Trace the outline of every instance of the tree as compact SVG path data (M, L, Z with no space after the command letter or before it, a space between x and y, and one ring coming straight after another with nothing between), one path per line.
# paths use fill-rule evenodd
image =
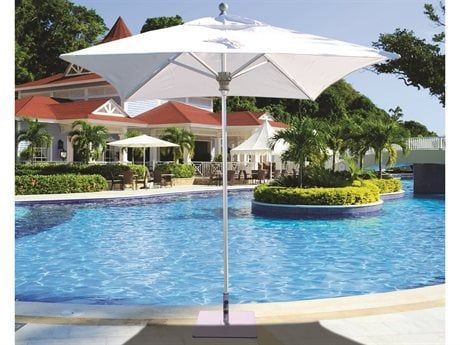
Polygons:
M80 157L82 162L87 163L91 160L98 160L101 156L103 150L105 150L108 137L108 131L104 126L96 125L91 125L85 121L81 120L73 121L72 130L69 134L72 143L76 149L76 156Z
M141 33L143 33L149 31L161 29L169 27L178 25L182 25L184 22L181 16L177 15L175 16L167 16L157 17L147 18L145 23L144 24L141 29Z
M256 106L256 97L233 96L227 98L227 112L248 111L255 112L264 111L260 108ZM216 98L213 103L213 112L221 112L221 98Z
M63 71L67 63L57 57L61 54L91 46L97 42L99 36L104 33L107 29L102 18L92 9L76 5L67 0L45 0L41 1L27 0L16 0L16 19L15 32L16 44L15 48L16 56L16 83L21 83L55 74Z
M434 132L428 130L426 126L418 122L414 121L410 120L412 121L404 121L403 124L404 128L409 132L411 137L435 137L438 135Z
M444 31L434 35L431 44L424 39L418 38L413 31L397 28L393 34L380 34L378 41L373 43L374 47L399 54L400 58L381 64L374 65L374 68L377 73L385 73L396 74L406 85L415 87L428 89L431 95L436 96L442 105L445 106L445 56L441 44L443 44L445 35ZM443 2L440 2L440 10L441 14L437 14L433 6L429 4L424 5L426 16L437 26L443 28L445 25L441 18L445 13L445 7Z
M289 128L277 132L272 139L272 148L280 138L289 144L289 148L283 155L283 160L289 160L299 164L299 185L303 187L303 179L305 164L308 161L310 165L319 166L325 156L326 146L324 142L324 138L321 131L322 124L318 120L307 117L299 118L293 118Z
M193 133L185 129L174 127L168 127L162 132L161 139L174 143L180 146L171 148L173 153L173 158L176 163L179 163L179 160L184 157L187 152L192 158L194 153L195 143L195 137Z
M406 154L408 149L407 140L409 138L409 134L399 122L395 119L391 117L385 120L381 118L375 118L365 123L365 130L368 134L369 144L374 150L375 154L375 159L378 164L379 174L379 178L382 178L382 155L384 150L387 150L389 154L387 165L391 165L395 163L397 158L397 152L393 145L399 145L402 149L404 154Z
M51 145L52 139L51 135L46 131L46 125L43 123L39 123L37 119L33 120L27 118L23 118L22 122L27 125L27 129L19 131L16 136L16 151L19 143L25 141L29 143L28 147L24 151L24 155L27 160L32 160L37 153L38 149L43 147L47 148Z
M347 148L347 141L349 132L348 125L347 121L342 120L340 121L329 121L325 122L325 134L326 144L328 148L332 151L332 171L335 171L335 167L337 154L344 154Z

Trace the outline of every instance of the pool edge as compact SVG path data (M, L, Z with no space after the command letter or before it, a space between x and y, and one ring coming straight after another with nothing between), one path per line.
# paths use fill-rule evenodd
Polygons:
M253 304L234 304L229 307L234 310L250 310L255 312L258 323L276 323L310 321L319 320L382 314L423 309L445 306L445 284L441 284L419 288L380 293L323 299ZM90 324L126 325L139 324L193 324L200 310L221 310L221 305L156 306L146 305L91 305L17 301L15 305L16 313L16 322L26 323L31 322L35 323Z

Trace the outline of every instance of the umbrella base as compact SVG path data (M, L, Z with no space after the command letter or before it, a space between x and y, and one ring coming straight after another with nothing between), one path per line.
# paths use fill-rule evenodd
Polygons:
M257 335L255 319L255 313L251 311L231 311L229 314L229 324L225 325L223 321L223 315L222 311L200 311L196 325L193 333L193 337L198 338L257 338Z

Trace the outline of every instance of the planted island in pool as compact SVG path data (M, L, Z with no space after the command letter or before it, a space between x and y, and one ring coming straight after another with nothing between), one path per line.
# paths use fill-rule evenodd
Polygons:
M391 178L389 179L380 179L358 180L351 182L352 185L336 187L311 187L305 188L263 184L256 187L254 191L254 200L252 204L252 211L256 214L270 216L336 216L341 215L345 216L360 215L364 213L375 212L381 209L382 203L381 196L382 194L402 192L401 180Z

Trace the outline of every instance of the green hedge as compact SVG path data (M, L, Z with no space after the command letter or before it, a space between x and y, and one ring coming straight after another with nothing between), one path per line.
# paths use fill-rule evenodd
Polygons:
M254 191L254 197L256 201L267 203L276 204L309 205L356 205L377 202L380 198L378 189L375 185L361 186L354 186L334 188L296 188L274 187L263 184L256 187Z
M18 195L43 194L73 193L84 192L95 192L105 190L107 189L107 183L104 177L100 175L63 174L61 175L32 175L16 176L15 181L15 193Z
M402 185L401 180L392 178L387 178L389 179L372 179L364 181L364 185L369 184L369 183L374 185L378 187L380 193L388 193L397 192L402 190Z
M137 175L141 176L143 172L143 166L131 164L127 165L117 164L79 164L81 163L65 164L38 163L34 164L22 164L16 165L16 176L33 175L46 175L69 174L79 174L88 175L97 174L111 180L112 176L116 177L124 172L122 171L130 170Z
M163 164L159 165L154 169L159 169L162 173L173 174L174 174L174 178L189 178L195 176L196 171L193 165L189 164L183 164L169 163L167 164Z

